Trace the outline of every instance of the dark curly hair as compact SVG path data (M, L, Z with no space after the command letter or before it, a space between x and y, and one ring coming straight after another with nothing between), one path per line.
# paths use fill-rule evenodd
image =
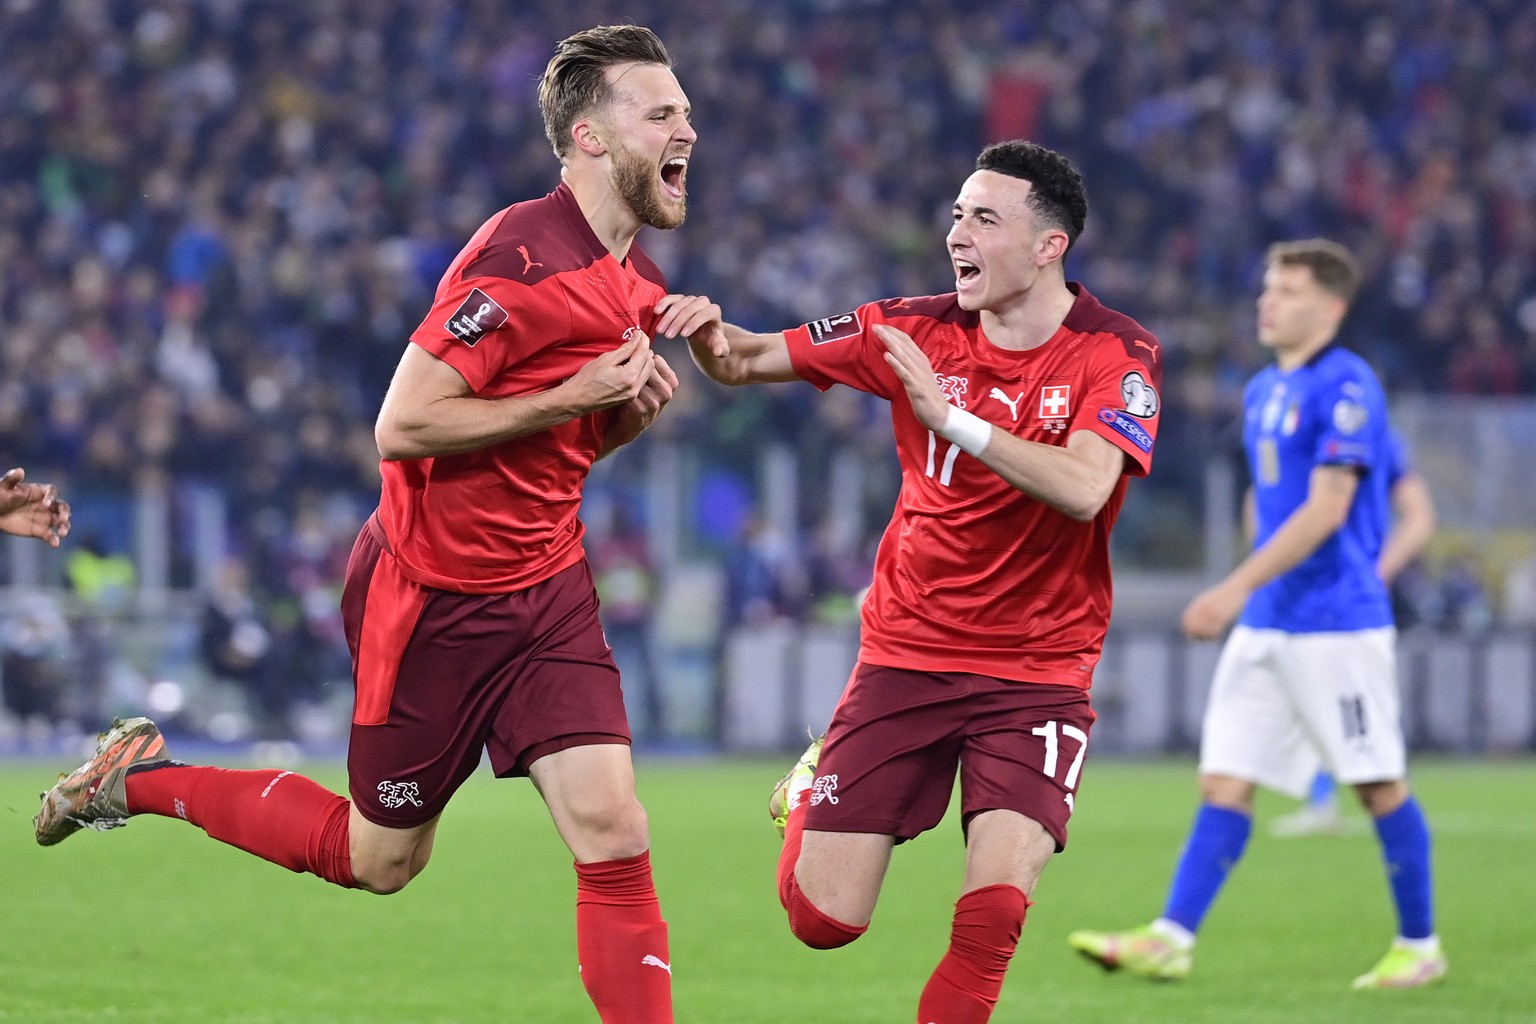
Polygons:
M1069 250L1082 232L1087 214L1088 206L1082 175L1065 156L1050 149L1024 140L1012 140L988 145L976 159L976 170L992 171L1028 181L1032 186L1027 204L1045 222L1066 232Z

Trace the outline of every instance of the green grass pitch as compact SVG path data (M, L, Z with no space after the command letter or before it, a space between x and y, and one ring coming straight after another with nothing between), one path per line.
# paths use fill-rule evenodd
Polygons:
M342 891L225 848L180 822L144 818L112 834L81 834L56 849L37 849L29 831L37 791L62 765L15 761L0 769L0 1023L29 1024L106 1021L116 1024L455 1024L595 1021L574 966L572 867L530 786L478 776L455 798L442 824L432 865L408 890L389 899ZM1536 764L1421 762L1414 777L1435 831L1440 929L1452 964L1446 984L1423 992L1350 992L1349 980L1383 953L1394 927L1374 841L1361 817L1343 837L1274 840L1263 829L1283 804L1263 802L1254 841L1203 931L1193 976L1181 985L1159 985L1099 971L1065 949L1071 928L1133 926L1154 916L1195 804L1190 764L1100 762L1087 769L1069 850L1047 868L994 1021L1141 1024L1277 1024L1294 1022L1508 1024L1536 1021L1536 796ZM871 932L848 949L821 954L800 947L788 934L771 884L777 845L764 811L765 792L783 765L732 760L640 759L640 793L651 815L658 886L671 930L678 1021L722 1024L912 1022L920 989L944 947L963 856L954 820L898 851ZM333 787L343 780L337 766L310 772Z

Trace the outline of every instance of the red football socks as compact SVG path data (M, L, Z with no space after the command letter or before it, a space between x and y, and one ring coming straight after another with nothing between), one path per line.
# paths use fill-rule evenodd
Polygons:
M777 866L777 881L781 903L788 911L790 904L789 892L792 886L797 891L794 881L794 871L802 849L805 813L805 804L803 800L798 806L791 808L786 817L784 840Z
M671 968L666 921L661 918L648 852L630 858L589 864L576 863L577 883L576 935L581 978L603 1024L672 1024Z
M918 1020L927 1024L986 1024L997 1002L1007 969L1019 939L1029 902L1019 887L1000 884L980 888L964 894L956 905L950 947L924 989L919 1003Z
M831 949L847 945L867 931L868 925L857 927L843 923L823 913L801 891L795 876L795 869L802 848L806 803L802 803L787 814L784 845L778 864L778 888L781 902L787 913L791 931L803 944L816 949Z
M188 820L212 837L295 872L309 872L345 888L355 887L350 865L348 800L293 772L274 769L244 771L201 766L175 764L128 772L125 785L128 808L132 814L148 813Z

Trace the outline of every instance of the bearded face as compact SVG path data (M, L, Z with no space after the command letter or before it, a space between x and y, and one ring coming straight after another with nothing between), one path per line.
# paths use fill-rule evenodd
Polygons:
M673 173L669 165L658 168L655 162L622 144L614 143L611 152L610 179L614 189L639 220L646 225L661 229L670 229L680 226L686 218L686 192L682 175Z

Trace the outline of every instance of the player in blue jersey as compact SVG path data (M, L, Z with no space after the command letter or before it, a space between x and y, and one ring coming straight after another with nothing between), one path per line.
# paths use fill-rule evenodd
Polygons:
M1386 470L1393 521L1378 562L1378 573L1389 589L1404 569L1416 559L1433 534L1435 523L1433 498L1424 479L1413 467L1407 444L1395 430L1389 430L1389 456ZM1335 780L1329 772L1321 769L1314 778L1305 804L1293 812L1279 817L1271 823L1271 834L1282 838L1340 832L1343 825Z
M1433 924L1429 828L1408 787L1395 674L1395 631L1388 594L1378 566L1391 518L1389 490L1390 434L1384 393L1366 361L1333 341L1358 286L1359 270L1348 252L1333 242L1312 239L1271 248L1258 305L1258 336L1276 360L1251 380L1244 394L1244 444L1253 480L1254 551L1223 580L1194 597L1183 613L1183 628L1194 639L1216 639L1236 620L1218 662L1202 732L1200 763L1201 804L1175 873L1163 914L1149 926L1124 932L1073 932L1068 944L1103 967L1163 980L1179 980L1189 973L1196 932L1250 838L1254 791L1259 784L1300 798L1320 764L1354 789L1376 825L1398 919L1399 935L1374 969L1354 979L1355 988L1415 987L1440 980L1447 968Z

